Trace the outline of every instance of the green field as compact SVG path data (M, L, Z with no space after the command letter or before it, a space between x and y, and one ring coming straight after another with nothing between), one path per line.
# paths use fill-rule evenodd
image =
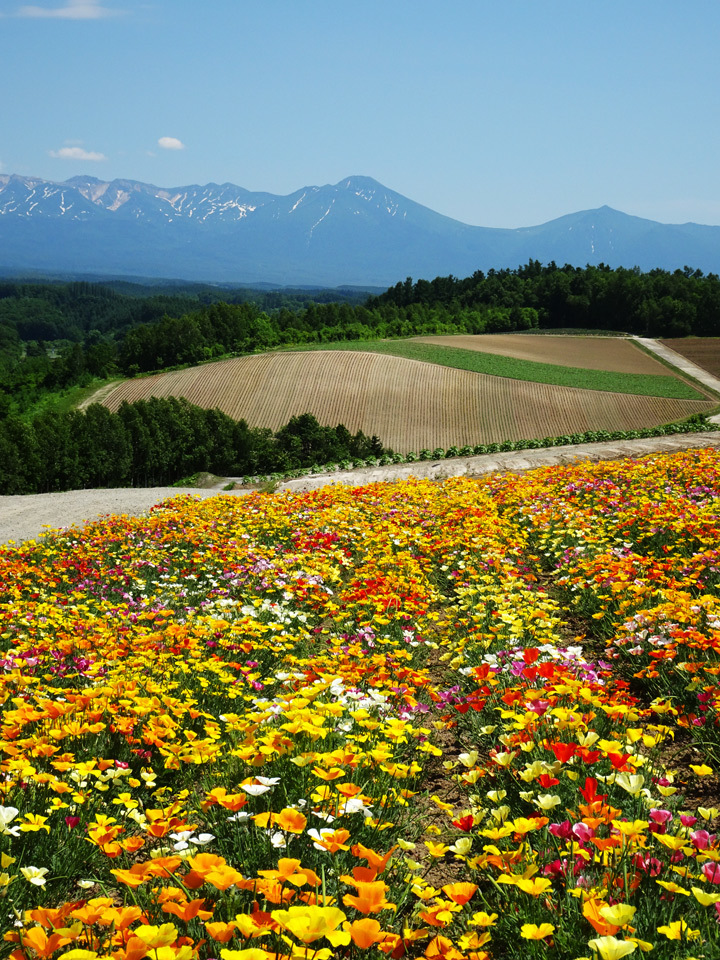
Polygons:
M391 341L344 341L291 348L314 350L341 350L380 353L488 375L518 380L607 392L678 399L703 400L705 396L677 377L647 374L632 374L593 370L515 359L504 356L405 340Z

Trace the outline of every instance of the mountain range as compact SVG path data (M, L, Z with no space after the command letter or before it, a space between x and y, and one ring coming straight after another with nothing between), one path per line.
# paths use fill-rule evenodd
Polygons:
M531 260L583 266L602 262L610 266L675 269L689 265L707 272L720 272L720 226L666 224L631 216L605 206L560 217L541 225L515 229L475 227L436 213L367 177L351 176L333 185L304 187L287 196L250 191L230 183L165 188L130 180L105 181L89 176L75 176L61 183L16 175L0 175L0 271L5 274L40 273L168 278L224 283L333 286L346 285L388 286L408 276L430 279L444 275L467 276L478 270L514 268Z

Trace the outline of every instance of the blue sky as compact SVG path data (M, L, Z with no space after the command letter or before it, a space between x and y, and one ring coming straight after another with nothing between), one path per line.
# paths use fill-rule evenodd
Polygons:
M720 5L717 1L619 0L430 0L113 0L0 0L0 171L60 180L86 172L102 179L122 177L168 186L227 181L283 195L309 184L334 183L349 175L364 174L439 212L468 223L506 228L540 223L571 212L607 204L628 213L665 222L720 223Z

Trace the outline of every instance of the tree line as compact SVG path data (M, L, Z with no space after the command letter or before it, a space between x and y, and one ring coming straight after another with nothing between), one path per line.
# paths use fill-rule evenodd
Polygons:
M46 412L27 421L12 416L0 421L0 495L52 492L73 489L165 485L204 470L222 476L241 476L288 471L299 468L391 454L377 437L368 437L360 431L353 435L345 426L323 427L310 413L294 417L276 433L266 428L249 428L244 421L235 421L217 409L207 410L175 398L155 398L130 404L124 403L115 414L97 403L82 411Z
M560 267L553 262L544 265L533 259L527 265L514 269L478 271L468 278L438 277L431 281L408 278L366 302L369 308L390 304L403 308L424 306L432 310L438 305L458 311L503 307L511 310L522 308L536 311L540 328L558 328L611 330L653 337L720 336L720 278L714 273L706 274L687 266L672 272L658 268L644 273L637 268L612 268L606 265L575 267L568 264Z

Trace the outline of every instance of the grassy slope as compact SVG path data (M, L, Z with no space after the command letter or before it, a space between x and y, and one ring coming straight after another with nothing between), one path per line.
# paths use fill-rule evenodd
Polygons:
M696 400L707 398L674 376L618 373L577 368L516 359L503 356L406 340L392 341L359 341L316 344L294 349L325 350L344 350L381 353L499 377L563 386L634 395Z

